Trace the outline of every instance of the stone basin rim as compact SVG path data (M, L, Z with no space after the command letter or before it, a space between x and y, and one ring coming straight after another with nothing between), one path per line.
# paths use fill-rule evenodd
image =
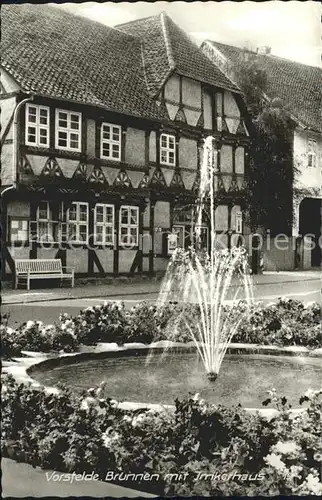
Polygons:
M88 350L80 352L51 354L53 353L39 353L38 359L32 352L33 360L26 358L26 372L29 376L34 371L44 366L53 367L72 363L76 361L80 362L96 358L121 357L125 357L138 354L143 357L154 351L164 352L164 346L140 344L126 344L123 346L113 346L117 344L105 343L99 343L95 346L87 346ZM312 357L310 349L300 346L282 347L271 345L245 344L231 344L227 349L226 354L251 355L281 356L298 357ZM186 352L196 352L198 348L192 343L171 343L168 347L175 350L179 353ZM15 358L21 361L25 358ZM29 351L24 351L26 355Z
M115 357L123 353L123 356L130 355L139 352L142 356L152 351L150 349L164 351L164 346L156 345L160 343L157 343L149 345L136 343L137 344L126 344L122 347L109 343L99 343L94 346L85 346L87 351L72 353L60 353L56 354L39 352L39 357L34 356L37 353L32 353L32 361L30 358L15 358L20 362L12 365L17 368L19 382L30 383L34 388L43 389L49 393L58 393L59 389L55 387L44 386L31 377L32 372L42 366L57 366L64 360L62 364L67 364L75 362L75 360L86 361L87 359ZM232 343L227 350L227 354L237 354L241 355L260 354L271 356L277 355L311 357L314 351L302 346L297 346L281 347L273 345L245 344ZM164 409L173 409L173 405L150 403L143 403L127 401L117 402L120 409L131 411L139 409L155 409L161 411ZM247 411L254 413L258 412L263 416L270 418L278 413L278 409L266 408L243 408ZM197 347L192 343L187 344L175 342L168 344L170 348L178 348L183 352ZM306 410L303 408L292 408L290 412L296 414ZM322 357L322 349L317 349L317 357ZM28 355L28 351L24 351L24 355ZM11 370L7 368L6 372L10 373ZM96 349L100 346L100 350Z

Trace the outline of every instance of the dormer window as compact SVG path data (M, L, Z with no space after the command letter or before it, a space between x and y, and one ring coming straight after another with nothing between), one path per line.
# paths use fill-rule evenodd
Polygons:
M66 150L81 151L81 113L65 110L60 109L56 109L56 148L59 149Z
M26 126L25 141L26 145L38 146L43 147L49 147L49 109L48 107L31 104L26 104Z
M176 164L175 146L176 144L174 135L165 134L161 134L160 139L160 164L172 166L175 166Z

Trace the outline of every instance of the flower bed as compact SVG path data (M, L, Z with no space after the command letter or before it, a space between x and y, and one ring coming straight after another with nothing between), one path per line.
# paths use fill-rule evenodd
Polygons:
M11 328L5 317L1 327L1 339L2 355L7 358L21 355L22 350L49 352L73 352L78 350L80 344L92 345L98 342L115 342L120 345L130 342L140 342L146 344L160 340L171 340L179 342L192 341L186 324L196 325L199 312L198 306L194 305L185 306L177 303L170 303L159 309L155 306L143 302L126 311L123 303L106 303L102 305L84 308L77 316L72 317L65 313L60 315L59 321L52 325L45 325L39 321L29 321L15 329ZM266 305L257 304L253 306L249 318L241 324L231 342L286 346L297 345L312 348L322 347L321 306L316 303L304 304L300 301L280 299L277 303ZM246 305L242 302L235 308L225 307L225 316L233 323L235 318Z
M132 486L161 495L239 496L280 495L320 495L322 491L320 474L322 457L322 391L308 391L299 403L307 402L308 407L295 416L290 413L287 401L279 397L272 391L269 399L263 404L273 403L280 412L269 421L257 414L249 414L240 407L227 408L208 404L196 395L186 400L176 401L174 411L147 411L125 412L116 407L111 400L104 397L103 386L79 397L64 389L57 394L49 394L44 391L18 384L8 376L2 384L2 456L9 456L45 468L53 468L64 472L87 473L95 472L103 479L117 480L116 474L136 474L136 481L122 481L123 485Z
M160 340L169 340L183 342L192 341L186 323L196 327L199 310L197 305L186 306L176 303L170 303L160 308L143 302L126 311L123 303L108 303L84 309L76 316L72 317L65 313L60 315L59 321L53 325L46 325L38 321L29 321L15 329L11 328L6 320L2 322L1 329L2 355L7 358L20 355L23 350L50 352L70 352L77 351L80 344L92 345L98 342L114 342L120 345L131 342L140 342L146 344ZM280 299L277 303L266 305L258 304L252 307L249 318L240 325L232 340L234 342L286 346L297 345L312 348L322 347L322 332L320 324L321 306L316 303L304 304L300 301ZM224 315L233 323L235 319L245 307L245 303L241 302L235 308L225 307Z

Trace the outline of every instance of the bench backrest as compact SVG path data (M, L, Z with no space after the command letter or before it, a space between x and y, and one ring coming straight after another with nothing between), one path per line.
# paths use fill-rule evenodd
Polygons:
M24 260L20 259L15 261L15 268L17 274L27 274L29 270L30 274L47 274L45 273L54 274L62 274L62 264L60 259L32 259Z

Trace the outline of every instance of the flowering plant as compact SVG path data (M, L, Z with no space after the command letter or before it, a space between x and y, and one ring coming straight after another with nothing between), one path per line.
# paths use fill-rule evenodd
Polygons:
M322 425L322 391L309 391L300 399L306 406L303 411L295 414L291 413L287 401L272 391L269 398L279 411L270 421L257 414L250 414L239 406L228 408L218 405L209 404L198 395L175 401L175 410L141 410L126 412L119 409L117 403L105 397L102 385L78 396L63 387L58 394L49 394L42 390L16 383L12 377L4 377L2 388L2 454L7 457L14 446L15 457L32 464L67 471L83 472L94 471L104 478L107 471L138 473L150 472L158 476L151 482L136 483L136 488L141 487L160 496L197 495L206 496L321 495ZM179 471L186 475L178 481L173 475ZM207 476L200 478L200 472ZM233 476L227 481L228 474Z
M197 328L201 312L196 304L183 304L171 301L159 307L142 301L129 310L125 310L124 304L119 302L108 303L86 308L73 317L66 313L60 314L58 322L52 325L45 325L39 321L30 321L14 328L9 326L7 319L0 325L2 356L11 357L20 355L22 350L40 351L44 352L55 351L63 351L70 352L78 349L79 344L93 345L99 342L113 342L119 344L134 342L149 343L160 340L187 342L191 341L191 333ZM227 306L223 307L223 317L227 324L235 324L243 313L244 319L238 327L231 342L266 344L285 346L297 345L312 348L322 347L322 330L320 325L321 307L318 303L305 304L291 299L280 299L277 303L267 305L259 304L252 306L248 315L245 315L245 303L241 301L233 307ZM190 324L191 331L187 329Z
M125 315L124 304L119 302L105 303L81 310L79 314L73 318L65 313L60 315L60 321L61 325L70 324L79 342L85 344L94 344L98 342L111 342L122 343L124 329L126 325L126 319Z

